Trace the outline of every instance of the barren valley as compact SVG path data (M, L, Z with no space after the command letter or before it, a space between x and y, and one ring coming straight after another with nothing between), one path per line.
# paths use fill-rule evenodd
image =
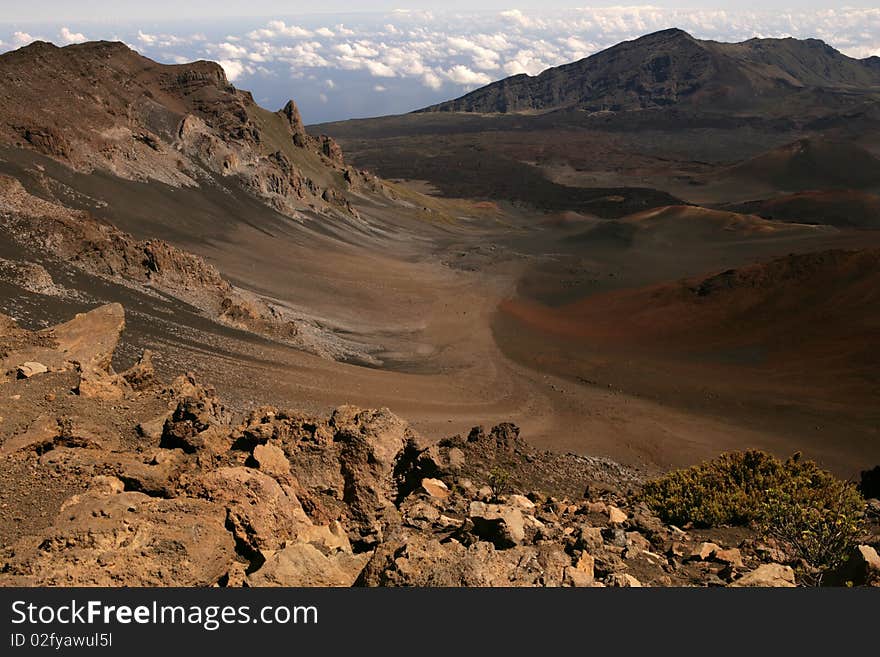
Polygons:
M531 486L526 461L562 473L553 494L571 497L580 480L607 491L576 511L612 519L636 482L734 450L763 450L784 459L797 452L843 478L854 480L880 462L880 155L877 69L804 42L765 45L779 59L755 68L748 47L724 49L670 30L624 45L633 61L671 56L673 69L640 69L638 85L612 77L590 78L594 96L575 99L562 71L410 115L304 127L294 102L272 113L229 84L219 66L206 62L173 66L157 65L119 44L91 43L60 48L40 42L0 57L5 84L0 93L0 360L0 456L7 461L0 532L8 552L6 570L25 583L90 583L88 568L73 578L27 541L80 534L79 520L51 519L73 503L84 518L120 477L126 495L149 494L150 513L186 513L190 498L218 503L222 490L255 490L254 462L298 498L297 533L331 545L347 518L345 548L326 569L338 579L278 580L289 584L420 583L381 565L391 549L366 498L373 494L398 504L418 488L330 482L326 491L307 468L272 474L259 432L283 425L305 443L278 442L291 463L313 438L349 469L383 478L409 467L427 476L454 473L449 452L476 426L517 425L516 434L483 431L464 452L484 469L470 473L475 480L492 470L486 444L523 458L509 467ZM138 573L139 584L271 583L284 548L266 527L217 538L215 554L193 557L195 575ZM632 571L653 584L705 583L709 566L663 575L650 560ZM433 465L380 451L407 449L412 436L442 453ZM828 64L828 79L816 80L790 62L801 47ZM346 452L344 435L380 436L371 457ZM84 354L79 332L108 337L99 354ZM114 417L112 435L85 436L105 415ZM56 417L73 417L74 432L39 428ZM29 467L47 491L37 505L29 491ZM117 456L97 464L78 455L98 448ZM204 532L224 533L204 501ZM163 469L160 484L141 472L143 460ZM169 443L183 454L172 468L160 453ZM655 527L658 545L674 536L674 529ZM376 416L336 408L389 409ZM222 465L223 477L192 479ZM120 571L93 581L124 583ZM695 80L693 89L668 82L675 77ZM149 369L150 385L140 386L138 368ZM277 483L260 482L278 504ZM733 564L726 581L738 579L745 567ZM188 414L187 394L198 400L200 411ZM94 474L107 491L88 489ZM312 419L282 414L293 407ZM750 565L769 560L756 550Z

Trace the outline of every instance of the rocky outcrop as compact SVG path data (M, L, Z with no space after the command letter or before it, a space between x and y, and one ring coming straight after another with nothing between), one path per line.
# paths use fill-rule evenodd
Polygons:
M6 564L6 574L2 577L7 583L28 586L208 586L217 582L224 574L235 555L234 539L226 529L223 508L205 501L183 498L169 500L153 498L141 493L124 492L122 481L96 477L90 492L67 500L54 524L42 535L18 546L15 557Z
M293 340L297 334L297 325L284 319L269 305L257 297L234 287L222 277L216 268L197 256L177 248L161 240L138 240L82 211L75 211L32 195L15 179L0 175L0 229L24 246L35 247L88 273L147 291L155 290L182 300L223 323L286 340Z
M217 586L529 586L606 587L685 586L794 587L798 562L744 529L740 535L683 529L661 522L631 492L641 482L638 473L604 460L546 453L531 447L509 423L430 443L387 409L338 408L326 417L265 406L238 419L210 388L188 373L165 385L156 379L148 353L120 376L112 371L112 358L125 322L121 306L105 306L41 333L28 332L0 316L0 350L6 363L30 363L35 353L48 365L43 373L0 381L0 418L13 416L13 422L0 422L0 467L11 474L26 466L27 478L4 477L0 486L5 505L0 511L0 585ZM859 545L839 581L859 585L876 583L880 565L874 545ZM111 379L119 396L87 396L71 387L87 371ZM52 508L42 496L59 481L69 488ZM44 519L21 532L21 518L35 518L34 508L44 508Z
M346 168L340 147L330 138L308 136L295 103L291 100L279 112L268 112L257 105L249 92L237 89L229 83L220 64L202 61L168 67L143 57L119 43L95 42L60 48L40 42L0 56L0 73L9 83L0 90L0 142L9 146L33 150L83 172L101 170L125 179L160 182L181 188L213 185L219 176L263 200L280 212L299 219L304 211L353 214L342 175ZM283 167L276 152L288 158Z

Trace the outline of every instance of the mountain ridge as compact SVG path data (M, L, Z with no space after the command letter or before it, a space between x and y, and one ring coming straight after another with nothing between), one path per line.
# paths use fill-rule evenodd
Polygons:
M121 42L99 41L60 47L40 41L0 56L0 71L7 82L0 91L0 143L38 152L84 173L101 170L127 180L153 180L176 187L198 187L217 177L236 181L249 193L267 202L281 213L294 217L307 210L355 215L348 194L363 189L382 191L375 178L347 166L340 147L327 136L308 136L293 100L276 113L258 106L250 92L234 88L220 64L202 60L184 64L162 64L144 57Z
M546 70L536 76L522 74L503 79L455 99L421 109L417 113L450 111L486 113L541 112L563 109L578 109L593 112L653 109L682 104L710 105L717 108L750 108L793 95L799 91L840 94L869 93L880 84L880 61L851 59L818 39L751 39L736 44L697 39L681 29L671 28L617 44L586 58Z

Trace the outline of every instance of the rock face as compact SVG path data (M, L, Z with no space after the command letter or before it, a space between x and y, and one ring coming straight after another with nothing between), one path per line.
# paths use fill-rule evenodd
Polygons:
M139 241L85 212L71 210L57 203L43 200L28 193L18 180L0 175L0 198L3 204L3 212L0 216L0 229L5 229L12 238L23 245L37 246L45 252L90 274L150 291L155 289L197 307L210 317L225 324L287 340L294 340L297 334L296 325L280 316L265 301L236 288L222 278L217 269L200 258L160 240Z
M187 499L165 500L152 498L140 493L120 492L118 486L110 491L100 490L72 498L65 503L55 524L37 542L31 541L19 546L16 557L7 567L6 582L29 586L162 586L172 584L183 586L210 586L221 578L235 554L234 540L224 526L225 519L222 508L202 501Z
M171 66L161 65L134 52L121 43L93 42L59 48L45 42L37 42L0 56L0 73L7 82L0 91L0 142L8 146L33 150L81 171L102 170L125 179L152 180L179 187L197 187L217 176L234 180L238 186L288 215L301 218L301 211L312 209L327 213L356 214L346 195L353 179L337 144L328 138L309 137L293 100L275 114L258 107L250 93L233 88L219 64L203 61ZM373 178L359 171L353 177L366 185ZM115 82L125 78L125 86Z
M880 70L868 60L852 60L819 40L771 39L753 39L737 45L698 40L678 29L669 29L619 44L580 61L547 70L535 77L522 74L505 79L472 92L460 98L427 108L423 112L447 111L491 113L577 109L593 112L639 110L701 104L702 109L751 108L792 97L796 94L847 94L859 88L867 95L880 79Z
M0 350L9 374L0 384L0 494L0 524L0 585L216 586L544 586L597 587L687 586L792 587L797 583L791 565L766 561L785 557L747 538L733 546L717 537L692 535L662 522L619 485L638 486L638 474L607 461L547 453L530 447L513 424L503 424L430 443L387 409L338 408L326 417L265 406L238 419L210 388L188 373L167 384L157 381L148 354L121 376L112 371L112 358L126 322L121 306L104 306L45 331L29 332L0 315ZM872 545L859 546L841 580L859 584L876 583L880 561ZM114 396L82 394L86 371L115 390ZM14 376L18 368L32 362L44 362L47 371L27 379ZM64 494L46 495L61 484Z

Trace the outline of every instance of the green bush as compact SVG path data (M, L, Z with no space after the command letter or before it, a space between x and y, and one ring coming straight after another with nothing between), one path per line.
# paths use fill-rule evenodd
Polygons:
M810 461L802 461L798 455L783 462L759 450L725 454L714 460L683 470L676 471L645 485L641 498L665 522L682 525L691 523L699 528L726 525L751 525L776 542L792 560L800 562L802 582L819 585L824 574L842 564L857 539L864 516L865 502L854 485L836 478Z
M767 491L763 504L764 508L759 521L764 535L774 539L783 551L792 558L800 562L798 573L803 583L816 586L821 585L824 575L842 566L849 557L861 531L865 507L865 501L855 486L839 480L813 466L812 469L795 470L789 478Z
M760 450L724 454L713 460L687 469L675 471L646 485L643 490L643 499L665 522L680 525L691 523L698 527L710 527L724 525L746 525L759 519L765 510L763 504L766 491L777 486L787 478L786 464Z
M492 490L493 497L497 499L501 496L507 494L511 489L512 477L511 473L504 469L496 466L490 472L488 478L489 485Z

